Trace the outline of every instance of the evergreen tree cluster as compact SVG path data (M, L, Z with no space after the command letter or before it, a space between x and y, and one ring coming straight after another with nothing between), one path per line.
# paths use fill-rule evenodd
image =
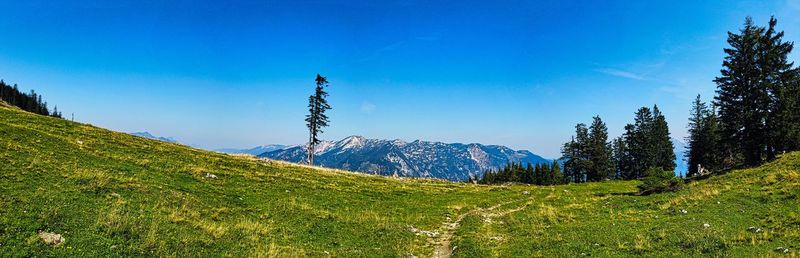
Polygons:
M482 178L477 182L481 184L496 184L512 182L539 185L556 185L568 182L565 178L561 170L561 167L556 160L552 164L544 163L533 165L529 163L524 166L521 162L517 163L512 162L502 168L495 171L490 170L485 172Z
M782 152L800 150L800 70L787 58L793 49L793 42L783 42L784 33L776 31L777 21L773 16L766 27L754 25L752 19L747 17L743 27L738 33L729 32L727 42L731 47L724 49L725 54L720 75L713 80L717 86L716 95L711 106L701 101L699 95L693 103L690 114L687 140L689 147L686 152L689 169L687 176L699 176L702 172L728 169L745 166L756 166L772 159Z
M16 84L12 85L7 84L2 80L0 80L0 99L11 105L16 106L26 111L47 116L49 116L61 118L62 116L56 106L51 112L49 109L46 102L42 101L42 96L37 94L33 89L28 93L20 92Z
M612 146L608 139L607 127L600 117L596 115L593 119L592 124L587 128L585 124L580 123L576 125L576 134L571 141L565 143L562 149L562 159L564 166L564 173L567 179L572 182L600 181L606 179L610 179L614 177L615 168L613 156Z
M701 96L699 94L693 103L690 115L688 127L688 135L685 140L689 146L685 152L688 165L687 177L691 177L700 175L705 171L713 171L722 169L722 155L723 151L719 145L720 137L720 127L715 108L709 106L701 100Z
M711 162L704 160L711 167L729 168L739 166L754 166L775 158L778 153L800 149L800 71L787 59L793 48L793 42L783 42L784 33L776 31L777 20L773 17L766 28L754 25L752 19L748 17L739 33L728 32L729 48L724 49L726 54L720 76L713 81L717 84L717 95L714 99L720 128L718 143L722 158ZM705 153L712 150L707 146L698 146L696 151Z
M653 108L643 107L636 112L633 124L629 124L624 127L625 133L614 141L613 148L614 151L615 177L628 180L633 179L639 179L646 176L645 171L652 168L659 168L666 171L674 171L676 165L674 161L676 157L674 151L674 147L671 140L667 122L664 116L660 111L658 107L654 106Z

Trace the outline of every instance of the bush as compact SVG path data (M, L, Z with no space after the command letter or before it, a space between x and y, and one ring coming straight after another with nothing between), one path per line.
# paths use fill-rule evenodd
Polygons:
M659 167L651 167L645 172L645 176L642 180L642 184L638 186L640 194L645 195L666 192L673 192L679 190L683 187L683 180L675 176L674 172L665 170Z

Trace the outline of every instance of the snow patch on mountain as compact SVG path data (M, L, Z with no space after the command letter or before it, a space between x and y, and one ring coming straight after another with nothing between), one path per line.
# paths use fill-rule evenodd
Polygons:
M429 177L453 180L465 180L471 177L481 177L486 170L499 168L510 162L519 162L536 164L550 161L527 151L516 151L503 146L491 145L431 142L418 140L408 143L401 140L390 140L366 139L361 136L350 136L337 142L325 141L319 143L315 148L315 163L323 166L363 172L372 174L391 175L410 177ZM306 149L304 145L265 153L259 156L293 162L306 162Z

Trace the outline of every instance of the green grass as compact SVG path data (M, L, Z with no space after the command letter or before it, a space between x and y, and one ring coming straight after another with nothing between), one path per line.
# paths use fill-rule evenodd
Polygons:
M462 225L454 245L467 247L456 251L456 256L469 257L486 254L502 257L554 257L587 255L596 256L711 256L756 257L785 255L778 247L789 248L789 256L796 257L800 245L800 153L790 153L773 162L757 168L735 171L705 180L689 183L686 189L673 193L642 196L631 195L637 182L608 182L545 188L530 191L534 197L525 209L499 217L490 218L491 213L475 214ZM762 229L756 233L750 226Z
M737 171L690 184L681 192L648 196L633 196L638 182L610 182L550 187L522 186L481 186L432 180L397 179L298 166L210 152L179 145L150 140L77 123L27 113L0 103L0 256L297 256L380 257L431 256L443 239L415 233L415 229L443 233L443 225L472 210L455 230L452 244L455 256L577 256L581 254L607 256L653 256L702 255L758 256L781 255L773 249L788 246L794 256L800 246L799 153L793 153L761 168ZM67 241L51 248L37 237L38 231L61 233ZM764 229L758 234L747 231L749 225ZM217 179L205 178L206 172L218 175Z

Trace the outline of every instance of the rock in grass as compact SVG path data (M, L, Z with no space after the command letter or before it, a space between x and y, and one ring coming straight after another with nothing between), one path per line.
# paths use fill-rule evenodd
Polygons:
M710 224L706 223L704 223L703 226L705 228L709 228L710 226Z
M439 233L435 231L431 231L421 230L416 228L412 226L409 226L409 230L419 236L419 235L423 235L431 238L435 238L439 236Z
M522 194L525 195L530 195L530 192L528 191L523 191Z
M38 235L47 245L53 246L57 246L64 242L65 240L63 236L62 235L50 232L39 232Z
M207 173L205 177L207 178L216 179L218 178L215 174Z
M755 232L753 233L758 233L762 231L762 229L760 228L758 228L754 226L750 226L748 229L748 231Z

